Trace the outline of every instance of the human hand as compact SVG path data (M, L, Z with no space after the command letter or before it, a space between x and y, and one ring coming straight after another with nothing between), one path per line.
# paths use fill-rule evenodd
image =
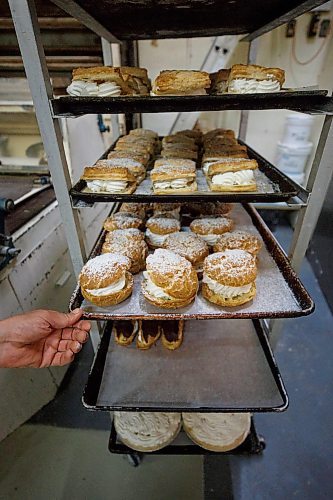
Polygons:
M74 359L74 355L80 351L83 345L88 339L91 325L89 321L80 320L83 312L80 308L68 313L62 313L50 310L36 310L0 321L0 367L35 367L62 366L68 364Z

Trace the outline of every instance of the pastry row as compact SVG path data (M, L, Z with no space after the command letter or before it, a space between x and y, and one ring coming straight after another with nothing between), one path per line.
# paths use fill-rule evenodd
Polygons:
M130 296L133 290L134 283L133 274L143 271L143 278L141 282L141 293L148 302L161 308L172 309L183 307L194 301L199 289L199 281L202 277L201 293L205 299L217 305L231 307L241 305L251 300L256 295L257 256L262 244L260 239L252 233L234 230L234 221L228 216L215 214L191 220L189 226L183 226L179 219L181 207L185 212L191 210L178 204L154 204L153 213L144 223L146 208L143 204L124 204L119 212L108 218L103 226L107 231L102 248L102 254L88 261L83 268L80 275L81 294L90 302L101 307L116 305ZM218 213L225 212L231 207L226 204L212 203ZM155 251L149 254L148 247ZM144 229L145 224L145 233L139 229Z
M151 86L146 68L130 67L94 67L74 69L72 73L72 81L67 90L68 94L74 96L94 96L103 97L110 96L114 97L135 95L140 96L148 95L155 96L175 96L198 95L231 93L235 94L277 92L281 90L285 80L285 71L279 68L270 68L257 65L234 64L230 69L222 69L215 73L210 74L204 71L186 70L169 70L161 71Z
M127 446L139 452L153 452L168 446L178 435L182 427L188 436L194 443L207 450L217 452L225 452L235 449L243 443L249 434L251 426L251 415L247 413L192 413L140 412L128 412L114 411L114 425L119 439Z

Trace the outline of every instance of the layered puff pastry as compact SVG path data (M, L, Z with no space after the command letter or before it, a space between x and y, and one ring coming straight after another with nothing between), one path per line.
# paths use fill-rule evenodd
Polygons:
M198 288L198 280L196 272L188 260L173 252L163 249L157 249L154 253L148 256L146 262L146 266L147 270L143 272L144 278L142 285L142 292L145 298L151 303L159 307L170 309L183 307L191 303L195 298Z
M129 270L131 273L135 274L145 269L145 261L148 254L148 248L146 242L142 239L135 239L130 236L123 230L116 230L109 233L107 238L102 247L102 253L115 253L126 256L130 260L131 264Z
M220 251L239 249L247 251L253 255L257 255L262 247L262 240L252 233L247 232L239 230L234 231L225 233L221 235L213 247L214 252L222 252Z
M154 216L147 220L146 225L146 239L148 244L150 248L154 249L159 248L163 246L164 242L168 235L179 232L181 228L179 220L175 219L172 215L170 216L165 215L161 216Z
M140 163L142 166L146 168L150 159L150 155L148 152L118 151L113 150L108 153L107 159L119 159L123 158L136 161Z
M167 70L161 72L154 81L152 91L152 95L161 96L174 95L178 96L191 95L205 95L210 86L210 81L209 74L203 71L181 70Z
M122 95L148 95L150 90L149 86L149 82L146 69L142 68L120 67L111 67L103 66L101 67L79 68L74 69L72 73L72 81L67 89L67 93L73 96L92 96L105 97L109 96L116 97Z
M248 252L238 249L227 250L209 255L204 261L203 274L202 295L211 302L221 306L239 306L253 299L256 293L256 286L255 281L257 273L256 261L256 257Z
M116 165L110 160L101 160L93 166L88 166L84 168L84 172L82 178L87 184L86 191L96 193L121 193L130 194L135 191L137 184L136 177L126 166Z
M185 159L174 159L160 159L155 161L153 170L151 171L150 176L152 181L154 194L162 194L188 192L193 192L197 190L196 173L196 166L193 161Z
M250 65L236 64L231 68L228 80L228 93L256 93L277 92L281 90L285 80L285 71L279 68L270 68L257 65Z
M251 159L229 158L224 158L210 165L207 174L207 181L211 191L232 192L239 192L256 191L257 186L254 174L254 171L258 169L258 164L256 160Z
M101 307L113 305L117 304L123 301L131 295L133 287L133 275L129 272L131 265L131 261L122 254L107 253L98 256L88 261L83 267L80 274L79 279L82 294L85 299L94 304Z

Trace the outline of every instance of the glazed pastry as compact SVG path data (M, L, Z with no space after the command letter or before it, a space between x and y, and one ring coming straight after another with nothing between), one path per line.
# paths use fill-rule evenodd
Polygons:
M258 164L256 160L249 159L225 158L209 166L207 174L207 181L211 191L237 192L242 191L254 191L258 188L255 180L254 171L258 169Z
M130 345L133 341L138 331L138 321L118 320L113 320L112 331L116 343L122 346L126 346Z
M138 217L134 214L129 212L128 213L124 212L117 212L106 219L103 226L106 231L113 231L117 229L139 228L143 225L142 219Z
M83 267L80 274L79 279L82 294L85 299L94 304L101 307L113 305L117 304L123 301L131 295L133 287L133 277L129 270L131 266L131 260L124 256L119 254L108 253L96 257L88 261Z
M156 343L159 338L161 334L161 325L159 321L153 320L140 320L139 325L139 329L136 343L138 348L144 350L149 349L152 345Z
M153 185L153 191L157 194L163 194L185 192L192 192L197 190L196 175L196 167L194 162L190 160L172 159L161 159L155 161L154 167L150 174Z
M175 350L179 348L182 343L183 339L184 325L184 320L169 320L162 322L162 335L161 340L164 347L170 350Z
M152 91L152 95L160 96L167 95L176 95L180 96L187 95L206 95L206 91L210 86L210 81L209 74L202 71L180 70L167 70L161 72L154 81Z
M114 425L118 436L123 443L134 450L142 452L151 452L156 451L170 444L175 439L179 432L181 427L181 417L180 413L152 412L124 412L114 411Z
M230 218L224 217L212 217L208 218L195 219L191 222L190 226L190 230L197 235L204 239L209 246L213 246L217 241L220 235L221 235L232 230L233 226L233 222Z
M136 152L138 153L127 151L118 151L112 150L112 151L108 153L108 159L119 159L124 158L129 160L133 160L140 163L143 167L146 167L149 161L150 157L149 153L144 153Z
M164 242L166 238L169 234L174 233L180 231L180 222L172 216L166 217L167 216L159 217L152 217L146 221L146 239L149 247L154 249L163 246Z
M192 233L186 232L177 232L169 235L164 241L163 248L167 249L176 253L189 260L198 273L202 272L202 268L204 260L209 254L209 248L207 244L203 239L196 235Z
M143 203L134 203L130 202L132 203L122 203L121 208L120 206L119 212L132 213L143 220L145 219L146 214L147 204Z
M228 232L220 236L216 243L213 247L214 252L221 252L226 250L230 250L239 249L247 251L253 255L257 255L260 250L262 246L262 242L258 237L251 233L244 231L237 230L232 232Z
M172 216L179 221L180 217L180 213L181 205L180 203L154 203L152 204L153 212L153 217L155 217Z
M161 249L157 249L153 254L148 256L146 262L147 271L143 271L144 279L142 283L142 292L144 296L148 301L157 306L170 309L186 306L194 300L198 289L198 280L196 272L189 261L177 254L168 250Z
M144 269L145 269L145 261L148 254L148 249L147 245L143 239L134 237L125 230L116 230L109 233L102 247L102 253L114 253L123 255L130 259L131 263L129 270L131 273L135 274Z
M203 276L202 295L209 301L222 306L239 306L253 299L256 293L256 286L255 281L257 273L256 262L256 257L243 250L225 250L225 251L212 254L205 259L203 270Z
M183 413L182 416L184 429L189 438L204 449L216 452L226 452L239 446L244 442L250 431L251 423L251 415L248 413Z
M226 92L228 85L228 80L230 72L230 69L220 69L219 71L210 74L211 86L210 90L212 94L222 94Z
M109 166L104 162L111 161L109 160L101 160L93 166L85 167L82 179L86 181L87 185L86 189L88 192L99 193L119 193L130 194L134 192L136 188L136 178L126 166Z
M250 65L236 64L231 67L228 82L228 93L256 93L279 92L285 80L285 71L279 68L268 68L257 65Z

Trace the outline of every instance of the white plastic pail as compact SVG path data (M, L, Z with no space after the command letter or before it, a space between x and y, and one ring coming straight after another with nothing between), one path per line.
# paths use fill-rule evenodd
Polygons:
M306 142L303 146L292 147L288 145L278 142L277 149L277 154L276 165L279 169L288 174L303 174L306 164L308 157L311 152L313 144L310 142Z
M287 145L294 146L303 145L308 142L310 135L311 129L313 122L313 117L306 115L298 114L300 115L288 115L286 121L286 125L283 138L281 142Z

